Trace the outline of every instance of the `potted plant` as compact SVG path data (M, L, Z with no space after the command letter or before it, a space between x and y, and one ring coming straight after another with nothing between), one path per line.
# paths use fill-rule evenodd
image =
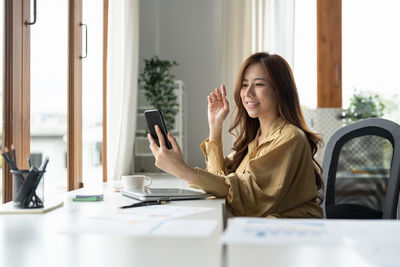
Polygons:
M163 114L167 129L173 129L175 121L176 109L178 106L177 97L173 90L177 87L174 82L174 75L172 75L170 71L172 67L178 65L177 61L162 60L157 55L149 59L144 59L145 66L142 72L140 73L139 84L145 92L145 96L147 100L151 105L160 110Z
M382 117L385 109L385 106L381 97L377 94L370 94L358 92L355 91L351 99L350 100L350 104L348 108L343 111L339 118L343 119L347 122L352 122L368 118L378 117Z

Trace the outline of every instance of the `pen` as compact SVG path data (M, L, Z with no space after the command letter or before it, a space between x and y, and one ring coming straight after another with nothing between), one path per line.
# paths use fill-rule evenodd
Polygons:
M122 209L128 208L131 208L144 206L155 205L160 205L165 204L170 202L170 200L153 200L149 201L144 201L136 203L130 205L118 207Z
M27 158L29 169L31 169L32 165L30 157L28 156Z
M82 198L81 196L81 198L77 197L76 197L72 199L75 202L92 202L99 201L103 200L103 198L91 197Z
M44 161L42 163L40 167L39 166L39 171L45 171L48 163L49 161L49 156L46 156Z
M11 159L9 157L7 152L2 152L1 154L4 158L10 167L12 170L13 168L13 164L12 166Z
M2 154L4 158L5 158L9 165L12 170L16 170L16 167L14 161L13 161L10 153L7 147L5 147L5 152L3 153Z
M12 155L13 159L14 167L15 170L18 170L16 163L17 159L16 161L16 157L15 148L13 144L11 146Z

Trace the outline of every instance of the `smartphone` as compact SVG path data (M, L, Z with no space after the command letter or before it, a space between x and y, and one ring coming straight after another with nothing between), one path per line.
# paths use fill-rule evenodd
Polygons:
M144 113L150 133L157 144L159 147L160 145L157 134L155 130L155 125L158 125L161 131L165 141L166 146L168 149L172 149L172 146L168 139L167 134L168 133L162 113L157 109L153 109L149 110L145 110Z

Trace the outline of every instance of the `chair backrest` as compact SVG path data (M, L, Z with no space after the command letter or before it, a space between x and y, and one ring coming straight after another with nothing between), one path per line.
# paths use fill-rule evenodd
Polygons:
M335 190L338 173L347 166L351 168L357 164L357 160L342 157L341 153L348 151L348 154L359 156L366 158L370 157L370 159L363 159L361 164L365 164L366 168L358 168L352 169L350 176L360 174L359 177L372 172L368 162L381 161L375 152L369 153L363 153L359 151L352 151L351 144L356 139L363 139L363 142L367 142L367 146L364 151L373 151L373 143L379 142L377 146L383 150L388 146L383 143L389 144L391 159L389 157L390 166L386 175L385 193L382 202L382 219L395 219L397 216L397 207L399 198L400 176L400 125L388 120L377 118L372 118L353 123L342 128L333 134L326 146L323 164L323 176L325 184L326 199L325 200L325 208L336 204L335 199L336 194ZM385 170L376 167L373 173L385 177ZM348 148L342 151L345 145ZM376 164L382 165L382 161ZM378 141L380 139L385 141Z

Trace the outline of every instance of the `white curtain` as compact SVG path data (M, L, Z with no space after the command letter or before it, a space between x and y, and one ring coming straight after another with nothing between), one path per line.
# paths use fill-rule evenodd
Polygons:
M239 70L242 63L247 57L256 52L265 51L278 54L285 58L293 68L294 30L294 0L221 0L219 8L220 19L219 34L220 38L219 43L219 56L220 68L222 75L221 80L227 87L227 94L232 110L234 106L233 95L234 87ZM229 152L232 146L233 142L232 136L227 133L228 123L225 123L223 132L224 148L225 154ZM231 111L231 116L227 121L232 121L233 117Z
M136 125L137 91L138 69L138 56L139 52L138 48L139 28L139 0L115 0L109 2L108 54L107 69L107 161L107 174L108 180L119 180L121 175L132 173L134 164L134 141Z
M220 67L224 81L229 87L234 85L235 80L241 64L250 55L256 52L265 51L278 54L285 58L293 66L294 34L294 16L295 0L220 0L220 38L219 43L220 51L219 55Z
M295 0L252 0L252 32L253 30L252 39L252 52L266 51L270 53L278 54L286 59L293 69L294 34L295 8Z
M226 84L227 95L230 105L230 109L233 110L234 105L233 93L236 80L241 64L252 52L252 0L221 0L219 9L220 7L219 48L219 58L221 74L221 83ZM223 132L223 140L224 154L227 155L231 150L233 143L233 137L228 133L228 129L233 119L232 112L230 112L230 115L225 122Z

